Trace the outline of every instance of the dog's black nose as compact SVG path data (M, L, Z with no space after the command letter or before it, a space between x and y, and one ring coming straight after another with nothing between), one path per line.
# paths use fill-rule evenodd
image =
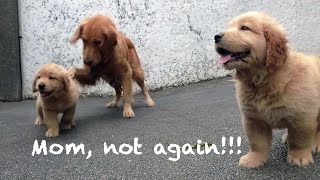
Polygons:
M215 42L215 43L219 43L221 39L224 35L223 33L220 33L214 36Z
M41 83L38 85L38 89L40 90L44 90L45 88L45 84Z
M87 59L85 61L84 59L84 64L89 65L89 67L92 63L93 62Z

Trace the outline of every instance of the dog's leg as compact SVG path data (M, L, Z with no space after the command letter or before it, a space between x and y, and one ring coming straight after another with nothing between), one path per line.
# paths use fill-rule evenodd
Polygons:
M37 101L37 106L36 104L37 112L37 117L34 123L36 125L40 125L44 124L43 115L42 106L40 102L39 101L38 99Z
M152 99L149 94L147 87L145 86L144 79L144 74L142 69L140 67L138 71L137 69L136 73L135 71L133 77L134 79L140 87L145 98L145 102L148 107L151 107L155 105L154 101Z
M43 110L44 117L44 121L47 126L48 130L47 129L46 136L49 137L55 137L59 135L59 128L58 117L58 113L54 111Z
M129 38L126 38L126 42L128 46L129 52L128 58L133 72L132 73L132 78L135 80L142 90L143 94L145 98L145 101L148 107L151 107L155 105L154 101L152 100L150 96L147 88L144 83L144 72L141 66L141 64L137 53L133 43L132 42Z
M123 87L123 100L124 104L123 117L126 118L133 118L135 115L132 109L131 103L132 93L132 71L130 68L123 76L123 81L122 79Z
M68 109L64 112L62 117L61 120L61 125L62 129L70 129L75 126L74 117L75 112L76 108L76 106L74 106Z
M244 167L250 168L254 168L262 165L267 161L268 157L269 150L271 145L272 135L272 130L270 126L265 123L262 122L255 119L252 119L244 118L243 121L244 128L250 145L250 151L245 155L241 157L239 162L239 166Z
M90 68L88 67L81 68L77 68L71 67L68 71L71 78L75 78L81 85L95 85L97 79L90 74L91 72Z
M315 123L310 122L310 119L308 123L307 119L303 119L299 124L293 124L292 126L288 128L288 140L287 138L289 148L288 153L288 162L295 165L301 166L305 166L310 164L314 162L312 154L312 149L314 144L317 126L316 128Z
M114 108L118 107L118 103L121 97L122 89L122 88L118 86L114 86L114 88L116 92L116 94L114 98L111 102L106 105L106 107L110 108Z

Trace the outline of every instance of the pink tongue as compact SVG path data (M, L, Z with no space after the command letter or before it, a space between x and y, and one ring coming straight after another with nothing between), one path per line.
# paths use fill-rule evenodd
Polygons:
M226 56L221 56L219 60L219 63L222 64L226 63L227 62L231 59L231 55L224 55Z

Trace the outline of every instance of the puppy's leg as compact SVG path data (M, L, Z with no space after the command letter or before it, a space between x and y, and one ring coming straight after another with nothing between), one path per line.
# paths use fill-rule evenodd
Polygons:
M314 143L315 139L316 129L315 123L310 122L309 123L307 119L303 119L302 123L292 125L292 126L288 128L288 144L289 148L288 157L288 162L295 165L301 166L305 166L310 164L314 162L312 154L312 150Z
M34 123L36 125L40 125L44 124L43 115L42 106L40 100L37 100L37 106L36 104L37 112L37 117Z
M47 126L48 130L47 129L46 136L49 137L55 137L59 135L59 128L58 117L58 113L54 111L44 110L43 111L44 117L44 121Z
M318 129L318 132L316 134L315 141L315 145L313 149L314 152L320 152L320 132Z
M287 132L283 134L282 139L282 143L286 144L287 143L288 133L289 132Z
M250 151L245 155L241 157L239 162L239 166L244 167L250 168L254 168L262 165L267 161L268 157L269 150L271 145L272 135L272 130L270 126L265 123L261 121L253 119L244 118L243 123L244 129L248 138L248 139L250 146Z
M132 73L131 69L124 74L122 82L123 82L123 100L124 104L123 117L126 118L133 118L135 115L132 109L131 103L132 93Z
M114 88L116 92L116 94L114 98L111 102L106 105L106 107L110 108L114 108L118 107L118 103L121 97L122 89L120 84L120 86L116 85L115 84Z
M148 107L151 107L155 105L154 101L152 99L149 94L147 87L145 86L144 79L144 75L143 71L140 66L138 69L138 70L135 71L133 77L134 79L140 87L145 98L145 102Z
M320 120L318 117L318 123L317 130L315 138L315 142L313 150L313 152L317 153L315 152L320 152Z
M74 106L68 109L64 112L62 117L61 120L61 125L62 129L70 129L75 126L74 117L76 106Z

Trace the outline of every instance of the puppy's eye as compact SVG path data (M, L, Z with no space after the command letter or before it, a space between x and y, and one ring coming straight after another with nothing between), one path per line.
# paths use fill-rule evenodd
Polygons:
M49 76L49 79L52 80L57 79L51 76Z
M250 30L251 29L246 26L243 26L239 29L246 31L246 30Z
M40 79L40 76L38 76L37 79Z

